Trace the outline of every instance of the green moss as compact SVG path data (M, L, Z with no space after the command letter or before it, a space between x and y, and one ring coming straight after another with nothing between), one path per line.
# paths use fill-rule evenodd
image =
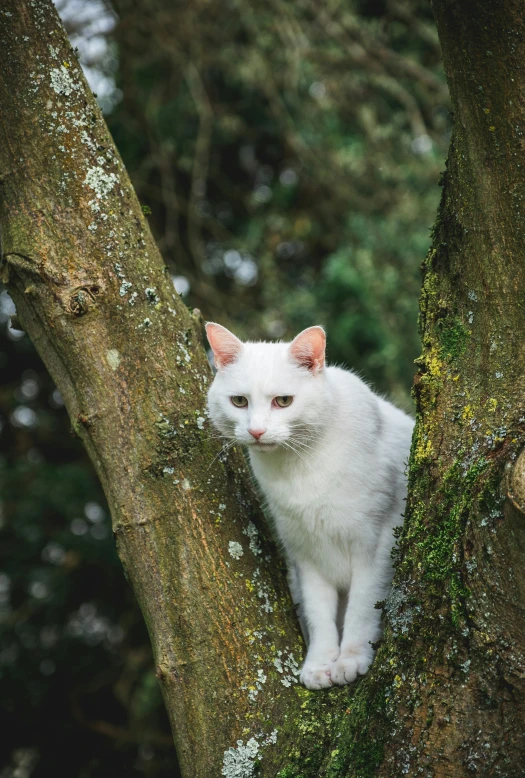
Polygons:
M410 528L407 536L415 541L419 557L424 563L424 577L427 581L440 582L450 582L457 571L460 554L459 544L463 535L464 523L472 507L473 502L480 488L479 479L488 466L488 461L482 456L465 471L462 456L445 472L440 486L433 496L431 506L425 504L425 495L420 495L420 500L413 500L411 506ZM430 523L427 519L432 513L437 518Z
M468 330L460 319L456 317L450 317L437 322L437 333L441 358L449 361L456 360L465 350L470 334Z
M424 273L420 299L420 311L418 319L419 329L422 337L424 336L425 330L426 317L429 312L436 307L438 297L439 285L438 276L431 268L436 255L436 250L431 247L422 265L422 269Z
M459 461L455 462L444 475L441 486L435 498L435 504L438 521L433 524L432 528L427 528L422 539L418 544L425 562L425 578L434 581L450 581L454 578L460 553L459 544L463 534L464 521L470 511L476 488L478 478L488 465L487 461L482 457L464 473Z
M428 464L419 466L412 460L410 475L412 493L407 512L407 522L402 542L404 550L399 564L401 576L406 579L413 575L411 571L416 570L419 581L419 601L424 603L417 625L419 635L425 638L425 629L430 637L437 628L434 622L438 613L440 618L439 631L443 644L451 634L464 626L466 618L466 604L470 594L465 581L463 566L465 532L468 521L475 515L485 511L488 500L492 508L494 490L501 477L501 469L498 464L482 456L471 462L467 451L461 451L455 461L445 472L436 487L428 470ZM450 629L446 629L442 617L448 612ZM407 607L414 607L415 602L410 602Z
M324 778L372 778L383 760L385 742L390 736L391 724L386 709L387 691L393 683L391 667L385 668L381 661L376 661L365 678L350 686L321 693L298 689L297 693L302 701L298 730L301 738L294 743L294 749L289 755L289 763L277 772L277 778L298 778L315 775Z

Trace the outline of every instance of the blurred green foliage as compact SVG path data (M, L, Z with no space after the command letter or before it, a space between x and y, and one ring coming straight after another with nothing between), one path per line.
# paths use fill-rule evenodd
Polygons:
M416 326L420 263L427 249L438 198L437 182L449 135L446 91L430 9L423 0L330 0L326 2L270 0L114 0L118 18L112 33L102 0L60 0L72 38L104 33L108 44L103 57L96 47L83 60L117 81L107 119L167 264L188 304L248 338L287 338L315 322L328 327L329 359L353 367L380 389L406 404L419 345ZM177 768L145 628L116 556L107 509L99 484L78 441L72 436L61 399L27 338L10 327L11 302L5 291L0 296L0 485L1 491L0 564L0 778L59 776L177 776Z
M327 326L329 359L355 368L380 389L406 403L419 345L417 334L418 269L427 248L438 200L437 181L449 137L447 94L430 7L421 0L376 2L232 0L216 3L205 0L114 0L120 19L115 31L120 61L118 83L123 98L108 120L141 201L151 209L150 223L173 274L189 281L188 304L201 308L205 319L216 319L249 338L289 338L302 328L318 322Z
M0 456L0 731L0 775L4 778L63 776L177 776L177 769L168 725L155 675L145 626L116 554L107 507L98 481L78 440L73 435L60 397L27 337L12 329L6 320L12 309L6 291L0 294L0 417L2 452Z

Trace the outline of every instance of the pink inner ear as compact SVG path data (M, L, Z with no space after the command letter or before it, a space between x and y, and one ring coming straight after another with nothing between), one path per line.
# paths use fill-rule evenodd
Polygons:
M302 332L295 338L290 347L290 352L293 358L302 366L307 368L314 373L323 368L325 361L325 355L326 337L323 329L318 326L314 326L307 329Z
M242 342L226 328L221 325L212 322L206 323L206 332L209 343L214 355L215 364L218 370L234 362L237 358L242 348Z

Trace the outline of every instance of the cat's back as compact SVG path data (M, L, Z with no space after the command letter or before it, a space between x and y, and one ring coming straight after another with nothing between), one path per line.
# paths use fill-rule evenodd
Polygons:
M350 370L334 366L327 366L326 371L327 381L331 390L332 423L335 431L339 432L348 441L354 441L360 444L366 444L368 438L376 438L381 433L383 425L384 410L381 406L379 397L371 389L357 374Z
M356 478L362 477L366 472L366 481L372 479L374 474L381 479L383 468L393 468L400 473L404 472L409 453L414 421L409 415L376 393L357 375L351 371L336 367L327 367L327 376L333 392L333 431L332 444L340 450L344 448L346 464L341 463L341 470L354 472Z
M347 423L356 431L361 427L368 428L378 437L387 432L397 431L401 434L411 434L414 422L411 416L383 397L374 392L365 381L352 371L341 367L329 366L326 371L329 382L334 391L335 396L335 410L341 422Z

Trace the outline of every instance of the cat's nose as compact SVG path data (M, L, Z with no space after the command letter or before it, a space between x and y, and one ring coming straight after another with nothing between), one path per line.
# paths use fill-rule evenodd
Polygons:
M248 432L258 441L261 437L266 431L267 430L253 429L249 429Z

